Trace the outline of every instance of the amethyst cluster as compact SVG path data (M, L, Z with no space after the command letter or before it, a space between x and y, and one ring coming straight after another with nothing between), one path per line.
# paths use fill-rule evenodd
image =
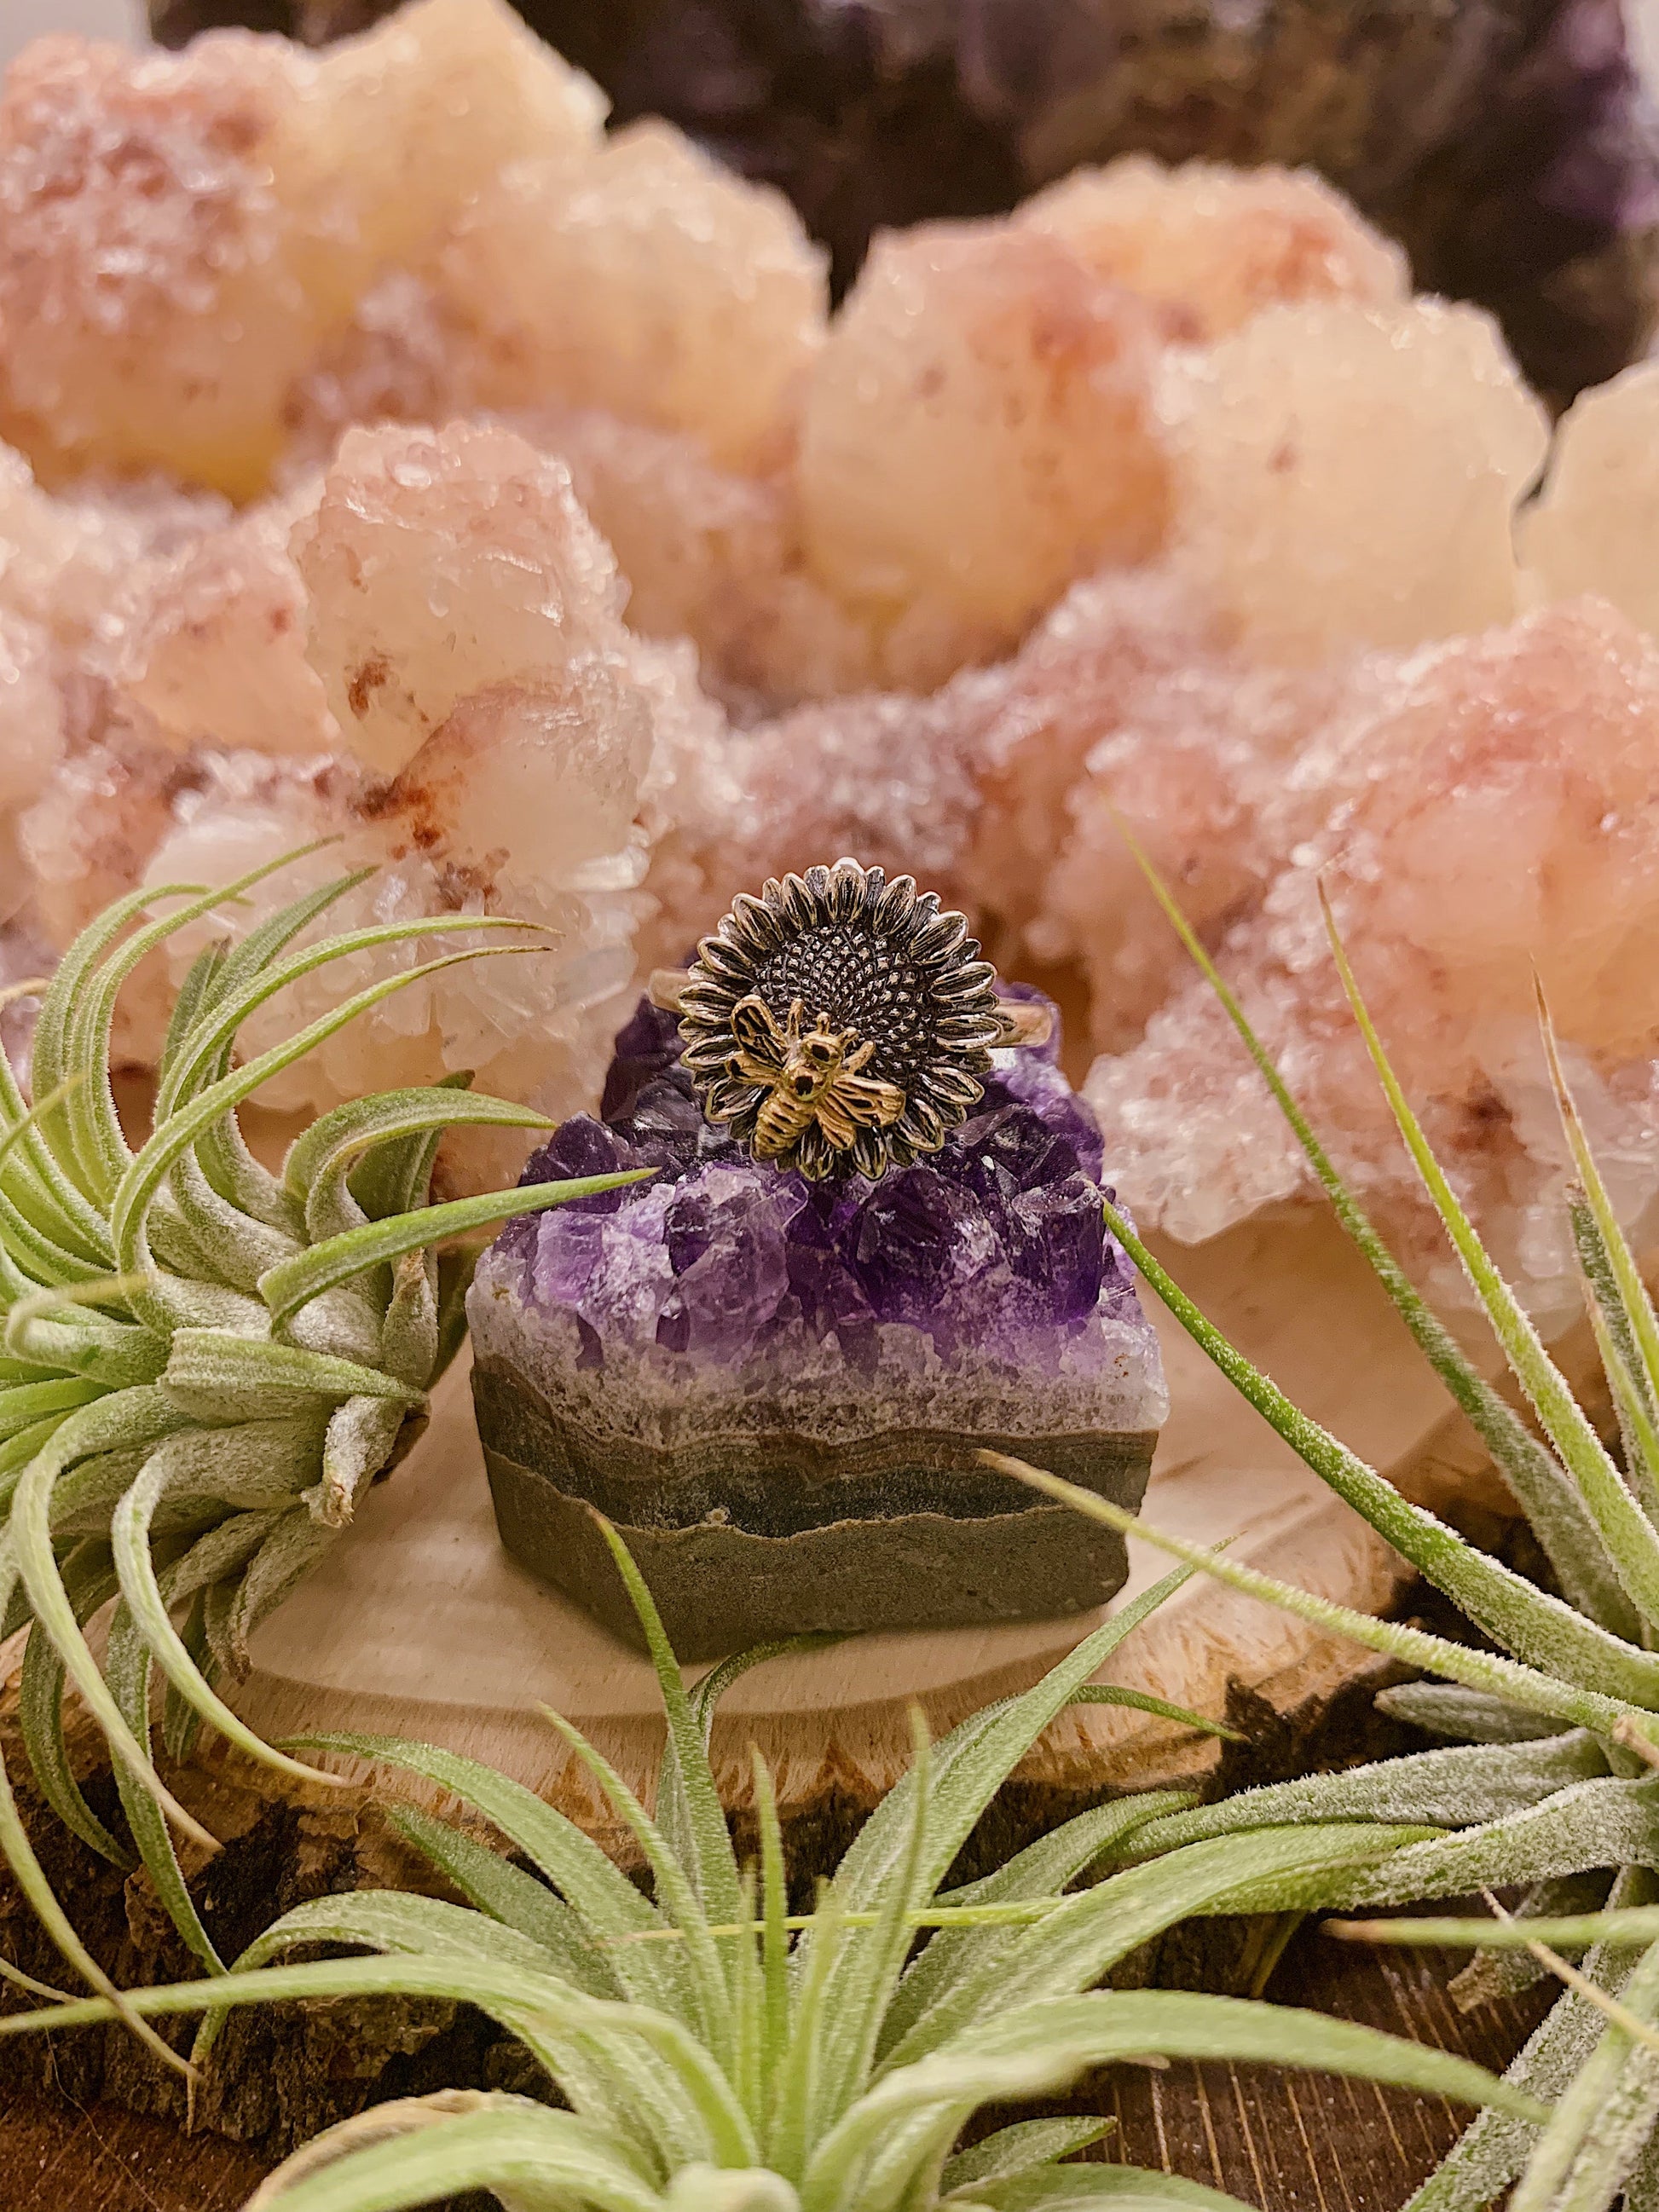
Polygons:
M532 1182L647 1166L658 1171L653 1183L510 1224L495 1250L522 1261L524 1292L541 1306L576 1316L590 1361L603 1364L607 1342L641 1351L647 1343L729 1368L799 1333L834 1342L854 1369L873 1369L879 1324L908 1324L945 1356L995 1348L1021 1364L1051 1369L1103 1301L1133 1310L1135 1299L1127 1259L1105 1235L1101 1210L1102 1140L1089 1109L1073 1094L1048 1049L1006 1054L979 1108L932 1158L872 1182L857 1175L817 1185L749 1160L726 1132L704 1122L682 1067L676 1019L644 1001L618 1037L599 1119L568 1120L525 1170Z
M630 1620L586 1509L595 1505L623 1528L684 1657L808 1628L917 1626L1073 1612L1109 1595L1124 1572L1119 1540L978 1464L981 1447L1012 1451L1137 1504L1166 1403L1157 1348L1122 1252L1103 1230L1101 1138L1048 1048L999 1052L979 1106L935 1155L872 1182L855 1174L821 1183L751 1160L697 1108L673 1018L643 1002L618 1039L599 1117L568 1120L526 1170L530 1182L648 1166L651 1180L510 1224L481 1264L470 1300L479 1420L504 1539L520 1557L628 1633Z

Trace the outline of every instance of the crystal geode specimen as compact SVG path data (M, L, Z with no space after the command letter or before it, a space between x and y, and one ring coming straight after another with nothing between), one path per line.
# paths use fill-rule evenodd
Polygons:
M805 1630L927 1626L1069 1613L1102 1601L1122 1583L1121 1540L975 1463L982 1447L1023 1455L1132 1507L1139 1504L1167 1401L1158 1348L1123 1254L1103 1230L1101 1137L1047 1048L1000 1050L971 1115L931 1157L872 1181L857 1173L821 1182L748 1159L729 1133L702 1120L673 1017L643 1001L617 1040L600 1116L568 1119L526 1170L531 1182L633 1165L657 1170L652 1180L510 1229L482 1260L469 1300L477 1414L502 1538L516 1557L632 1638L638 1629L587 1508L596 1506L618 1525L651 1585L677 1651L689 1659Z

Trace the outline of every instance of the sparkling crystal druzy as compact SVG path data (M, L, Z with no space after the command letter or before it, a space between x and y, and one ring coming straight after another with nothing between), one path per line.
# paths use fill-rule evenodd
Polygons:
M822 1182L747 1159L729 1132L703 1121L674 1018L643 1001L617 1040L599 1117L568 1119L526 1169L528 1181L648 1165L652 1180L511 1225L482 1260L470 1298L477 1404L500 1524L509 1549L626 1634L633 1620L586 1508L595 1505L623 1529L684 1657L808 1629L921 1626L1067 1613L1101 1601L1123 1580L1121 1540L976 1463L982 1446L1023 1455L1130 1505L1138 1504L1167 1401L1158 1349L1124 1255L1103 1229L1101 1136L1047 1047L996 1051L981 1098L938 1152L872 1181L855 1172Z

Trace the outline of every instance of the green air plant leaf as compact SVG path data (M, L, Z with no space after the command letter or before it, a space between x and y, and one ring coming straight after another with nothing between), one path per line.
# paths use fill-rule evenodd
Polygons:
M1462 2059L1364 2027L1236 1999L1092 1986L1125 1951L1188 1914L1294 1909L1441 1832L1437 1825L1359 1820L1270 1827L1178 1845L1073 1893L1072 1883L1192 1801L1169 1791L1091 1808L967 1889L939 1890L957 1850L1003 1781L1113 1649L1186 1577L1179 1572L1083 1642L1032 1689L973 1716L935 1744L918 1725L915 1764L863 1828L811 1915L787 1914L783 1844L769 1775L757 1759L759 1867L737 1864L706 1749L715 1698L744 1668L727 1662L688 1695L641 1579L614 1546L657 1664L668 1729L656 1811L649 1814L575 1729L564 1730L633 1832L656 1879L647 1899L573 1823L513 1781L456 1755L395 1740L331 1735L307 1744L426 1777L488 1818L534 1870L514 1868L440 1819L400 1809L397 1825L471 1903L378 1893L320 1898L282 1917L222 1976L125 1997L144 2021L199 2014L194 2063L206 2064L230 2007L332 1996L439 1996L477 2005L520 2039L556 2081L568 2110L457 2090L367 2112L306 2146L259 2193L258 2212L368 2212L489 2188L508 2207L559 2212L929 2212L1103 2204L1237 2212L1233 2201L1164 2176L1073 2163L1109 2125L1102 2118L1014 2123L963 2153L957 2139L979 2107L1062 2088L1087 2067L1156 2055L1279 2061L1441 2094L1541 2128L1543 2103ZM108 2019L111 2000L95 1996L0 2020L0 2035ZM283 1954L321 1942L371 1954L289 1965Z
M1229 1017L1305 1154L1341 1224L1376 1276L1425 1356L1484 1442L1514 1491L1569 1597L1588 1616L1629 1638L1638 1633L1638 1624L1613 1563L1566 1471L1480 1372L1415 1289L1339 1172L1259 1038L1243 1009L1125 822L1117 824L1155 897Z
M1659 1616L1659 1319L1589 1146L1540 988L1539 1011L1544 1050L1575 1178L1565 1201L1588 1310L1620 1426L1624 1464L1616 1462L1489 1255L1425 1136L1369 1013L1326 902L1332 955L1395 1123L1543 1437L1534 1437L1473 1366L1409 1283L1343 1182L1230 990L1143 857L1155 893L1215 988L1348 1231L1510 1483L1570 1602L1535 1589L1409 1502L1285 1398L1216 1330L1110 1206L1107 1216L1146 1281L1200 1347L1320 1477L1465 1611L1498 1649L1483 1650L1356 1613L1143 1523L1042 1471L998 1462L1046 1492L1244 1592L1443 1678L1385 1693L1389 1709L1466 1747L1290 1784L1146 1823L1123 1839L1120 1857L1193 1850L1203 1838L1249 1832L1262 1821L1428 1817L1457 1831L1326 1881L1326 1903L1395 1905L1515 1886L1527 1892L1522 1917L1355 1923L1344 1931L1380 1941L1468 1943L1493 1965L1514 1955L1553 1974L1569 1988L1506 2077L1553 2107L1546 2130L1489 2108L1412 2204L1411 2212L1478 2212L1511 2185L1521 2212L1603 2212L1625 2189L1641 2212L1659 2198L1659 1916L1651 1903L1659 1851L1659 1692L1652 1670ZM1562 1911L1559 1905L1601 1887L1613 1878L1607 1911ZM1588 1955L1576 1966L1553 1944Z
M361 1492L392 1460L444 1358L435 1244L634 1177L599 1176L431 1206L427 1190L438 1139L450 1127L541 1129L544 1116L466 1089L466 1078L355 1102L329 1112L292 1145L280 1175L258 1165L239 1133L237 1110L266 1080L394 991L453 963L533 947L525 924L455 915L378 926L295 946L361 874L321 884L236 940L219 935L188 970L167 1035L151 1136L135 1153L117 1116L109 1071L111 1024L124 980L175 930L233 908L270 867L219 889L175 885L119 901L76 939L44 992L33 1047L34 1107L0 1049L0 1619L31 1627L20 1718L23 1747L46 1803L94 1849L119 1860L125 1848L88 1809L64 1753L59 1700L71 1682L107 1736L131 1836L186 1942L210 1973L223 1971L180 1875L170 1830L213 1844L163 1783L150 1739L150 1686L158 1671L167 1686L166 1741L183 1747L204 1722L251 1755L295 1773L314 1771L263 1742L224 1702L215 1679L244 1668L252 1632L348 1523ZM286 1041L239 1066L236 1038L248 1016L299 978L379 947L460 936L460 946L360 990ZM80 1972L110 1994L46 1884L0 1770L0 1843L55 1938ZM89 1614L112 1596L119 1601L102 1662L84 1633Z
M1325 909L1333 951L1343 985L1402 1137L1507 1358L1563 1463L1574 1479L1621 1581L1650 1626L1659 1617L1659 1536L1641 1512L1605 1448L1516 1297L1492 1263L1420 1128L1365 1007L1327 904Z

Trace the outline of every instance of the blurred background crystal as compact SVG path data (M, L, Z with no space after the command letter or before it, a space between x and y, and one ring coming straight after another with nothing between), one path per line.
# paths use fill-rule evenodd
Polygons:
M1654 319L1659 191L1654 115L1638 89L1633 50L1653 46L1654 0L1291 0L1271 10L1217 0L1173 10L1146 0L514 0L527 21L611 96L613 125L661 115L742 174L786 191L830 254L837 289L851 282L878 228L999 212L1079 167L1128 155L1313 167L1408 251L1416 289L1481 304L1498 316L1528 382L1558 404L1640 356ZM149 0L156 35L174 45L213 25L238 22L318 43L361 29L390 11L394 0Z

